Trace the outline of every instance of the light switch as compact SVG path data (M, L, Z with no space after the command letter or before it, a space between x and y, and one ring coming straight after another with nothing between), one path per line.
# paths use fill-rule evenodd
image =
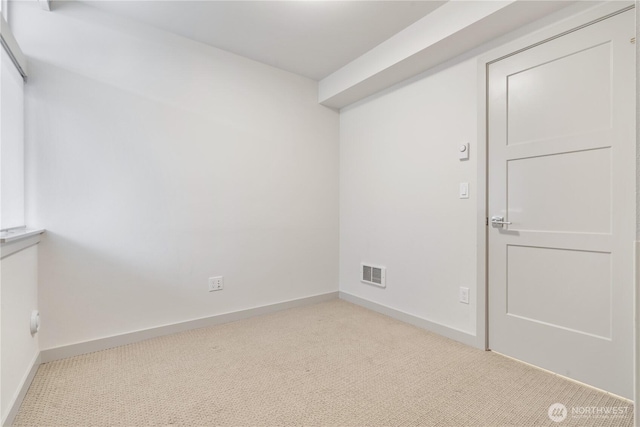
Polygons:
M469 183L464 182L459 184L459 198L462 199L468 199L469 197Z
M465 144L461 144L458 148L459 159L462 160L468 160L469 158L469 145L470 144L466 143Z
M467 287L460 287L459 290L459 302L466 304L469 304L469 288Z

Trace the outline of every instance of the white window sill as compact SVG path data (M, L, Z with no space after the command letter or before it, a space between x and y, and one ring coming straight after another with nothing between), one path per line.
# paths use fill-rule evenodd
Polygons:
M14 229L0 232L0 242L1 244L13 242L44 233L45 229L35 229L21 228L19 229Z
M40 241L40 235L46 231L43 229L32 229L23 228L19 229L16 229L0 232L0 260L29 247L39 243Z

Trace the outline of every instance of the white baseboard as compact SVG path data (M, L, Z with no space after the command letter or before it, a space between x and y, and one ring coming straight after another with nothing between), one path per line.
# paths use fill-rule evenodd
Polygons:
M386 306L340 291L339 298L344 300L404 322L435 333L471 346L484 349L483 345L479 346L478 341L476 336L468 333L433 322Z
M1 425L7 427L11 426L17 414L29 388L34 378L41 363L41 357L39 353L32 362L31 367L24 379L22 385L13 402L11 403L10 408L6 417L2 422Z
M133 332L114 336L47 349L41 351L41 362L44 363L103 350L158 337L194 329L227 323L252 317L276 312L296 307L306 306L338 298L338 291L269 305L192 320Z

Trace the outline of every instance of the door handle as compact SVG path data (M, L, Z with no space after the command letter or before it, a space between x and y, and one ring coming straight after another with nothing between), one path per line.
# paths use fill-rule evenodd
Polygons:
M506 221L505 221L503 216L492 216L491 219L491 223L494 228L501 228L505 225L510 225L513 223Z

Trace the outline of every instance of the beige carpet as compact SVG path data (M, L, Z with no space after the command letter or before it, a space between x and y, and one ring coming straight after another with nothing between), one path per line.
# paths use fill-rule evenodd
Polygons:
M41 365L15 421L14 426L180 425L277 426L300 425L337 426L457 426L543 425L632 426L632 406L627 402L490 352L480 351L340 300L329 302L222 325L186 332ZM626 408L627 416L571 416L573 407ZM548 407L555 403L565 404L569 414L565 421L556 424L548 417Z

